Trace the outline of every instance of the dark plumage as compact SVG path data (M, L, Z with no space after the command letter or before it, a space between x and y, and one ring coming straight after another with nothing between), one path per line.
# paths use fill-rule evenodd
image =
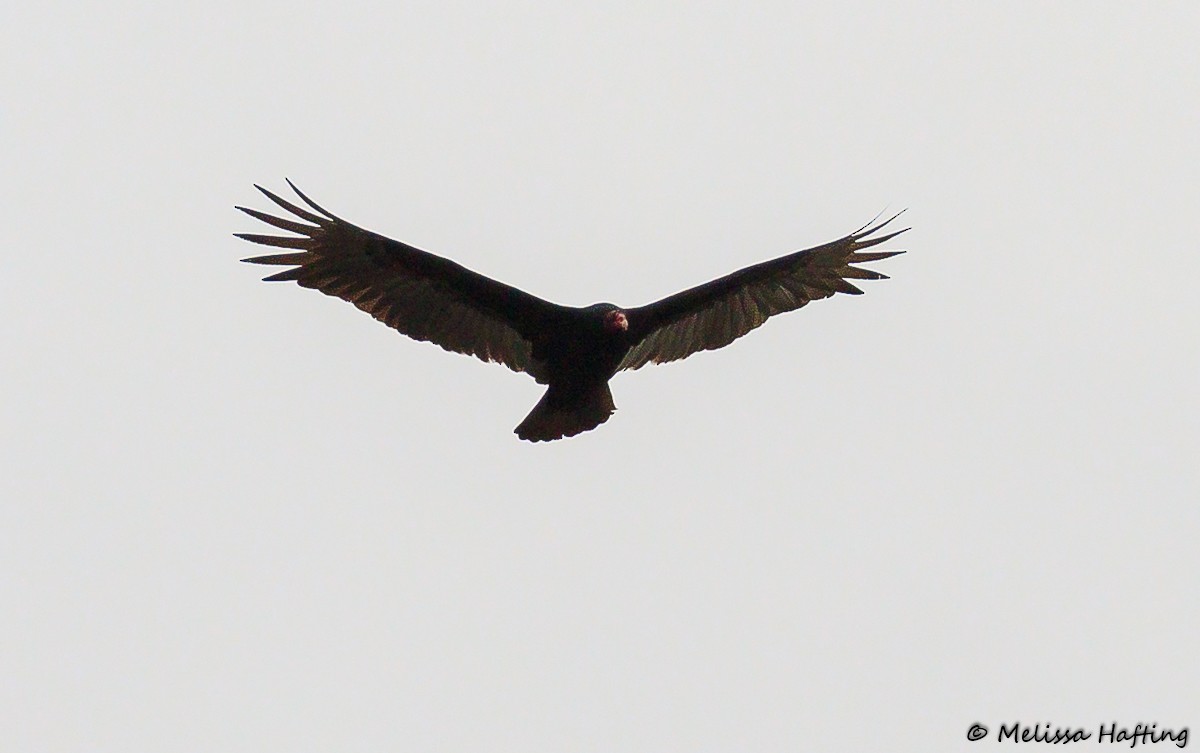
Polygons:
M893 257L902 251L865 252L905 231L875 235L896 217L863 228L835 241L755 265L647 305L627 310L605 302L584 308L559 306L474 272L454 262L352 225L318 206L288 181L310 212L256 185L267 198L303 222L238 206L238 210L295 236L235 234L245 240L289 250L278 254L248 258L246 262L289 267L264 279L268 281L290 281L348 301L403 334L526 373L549 389L515 431L520 438L537 442L577 435L607 421L615 407L607 382L617 371L680 359L699 351L720 348L762 324L769 317L839 293L861 294L849 279L887 279L883 274L851 265Z

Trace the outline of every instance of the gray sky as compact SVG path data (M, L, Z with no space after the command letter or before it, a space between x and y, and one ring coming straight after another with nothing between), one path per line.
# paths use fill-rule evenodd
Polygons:
M689 4L158 4L125 2L85 8L73 3L17 3L1 13L0 198L5 275L0 276L0 602L0 736L16 751L629 751L966 750L966 729L1016 720L1096 729L1101 722L1199 727L1200 346L1199 253L1191 223L1200 213L1200 88L1197 3L764 3L751 10ZM285 176L339 215L560 303L639 305L763 259L842 236L882 210L908 207L907 255L874 265L894 278L778 318L726 349L613 379L619 413L597 431L545 446L519 442L511 432L541 394L530 378L405 339L344 303L289 285L263 285L232 232L258 229L231 206L269 207L250 184L283 190Z

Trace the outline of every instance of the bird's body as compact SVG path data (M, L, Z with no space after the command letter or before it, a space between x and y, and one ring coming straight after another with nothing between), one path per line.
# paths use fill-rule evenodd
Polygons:
M622 359L630 346L627 326L623 328L609 323L611 313L621 313L621 309L613 304L601 303L583 308L568 308L535 335L533 354L534 358L547 364L548 383L567 383L600 379L606 381L615 374Z
M454 262L354 226L319 207L292 185L312 213L260 188L268 198L306 223L238 207L249 215L297 236L237 234L248 241L294 250L244 261L292 267L264 279L293 281L346 300L414 339L434 342L446 349L501 363L548 386L545 395L515 431L522 440L541 441L567 437L595 428L616 410L607 383L618 371L683 358L698 351L719 348L762 324L771 315L795 309L836 292L861 293L847 278L882 279L882 274L850 265L889 257L901 252L862 252L900 233L869 237L892 220L859 231L833 242L758 264L646 306L626 309L605 302L578 309L554 304L471 271Z
M622 360L631 347L627 328L615 323L624 320L623 311L613 304L601 303L581 309L569 309L539 330L533 349L533 358L547 365L546 378L548 389L542 400L515 431L520 438L534 441L554 439L588 430L607 420L615 408L607 383L617 371Z

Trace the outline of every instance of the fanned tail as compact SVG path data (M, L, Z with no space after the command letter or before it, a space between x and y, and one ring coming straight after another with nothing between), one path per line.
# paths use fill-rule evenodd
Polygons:
M616 409L608 384L602 383L582 388L575 388L551 385L538 403L515 430L519 438L529 441L547 441L570 437L595 428L606 421Z

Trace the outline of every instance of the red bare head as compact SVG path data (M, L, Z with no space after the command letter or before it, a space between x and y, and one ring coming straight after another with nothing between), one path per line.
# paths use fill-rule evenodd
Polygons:
M614 309L607 312L604 317L604 326L606 331L611 333L627 331L629 326L628 320L624 312L619 309Z

